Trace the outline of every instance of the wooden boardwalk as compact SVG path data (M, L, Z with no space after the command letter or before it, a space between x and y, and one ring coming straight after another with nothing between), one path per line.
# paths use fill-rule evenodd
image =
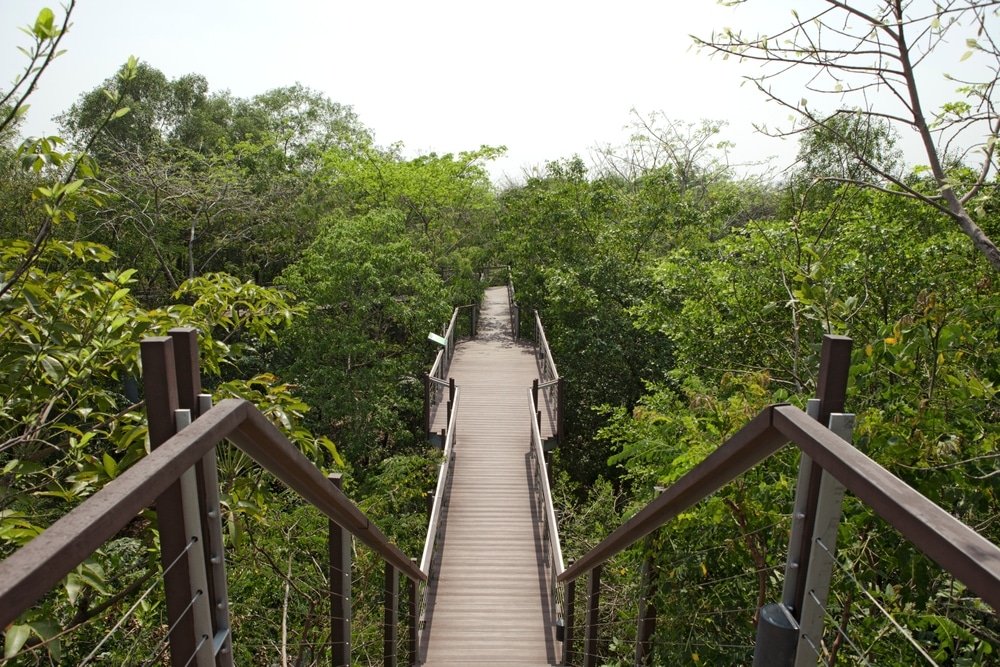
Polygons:
M485 665L539 667L558 664L548 570L543 549L540 514L529 456L530 434L528 390L538 373L531 345L512 342L506 288L489 288L481 310L478 338L457 345L450 372L460 390L455 459L449 486L442 539L432 571L422 644L422 662L429 667L444 665Z

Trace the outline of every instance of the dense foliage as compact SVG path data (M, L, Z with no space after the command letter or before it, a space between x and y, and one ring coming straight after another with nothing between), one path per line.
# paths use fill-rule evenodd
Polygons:
M522 308L540 310L568 394L565 436L553 457L565 553L576 558L665 486L675 482L770 402L804 404L813 392L822 335L844 333L855 340L847 406L858 415L855 445L995 543L1000 543L998 472L1000 452L1000 296L995 269L937 201L943 176L902 164L891 126L841 113L814 124L801 137L800 163L781 179L747 179L727 166L724 122L679 123L659 114L633 117L634 135L626 145L602 147L592 168L576 157L557 160L498 194L482 166L504 150L490 145L457 154L408 156L401 145L381 146L350 108L297 84L244 99L214 92L197 73L172 79L134 58L98 88L83 95L61 118L64 137L17 139L32 78L56 56L73 2L61 27L46 9L29 28L31 65L0 102L0 557L7 556L147 453L138 343L180 324L200 330L204 383L217 399L237 395L253 401L324 471L344 471L346 492L410 555L420 551L436 460L422 438L422 374L431 360L426 338L452 311L481 297L480 270L509 264ZM783 451L614 560L605 568L602 659L608 664L629 663L641 569L648 569L661 622L655 640L655 664L744 664L750 659L757 608L779 596L798 457ZM905 664L914 657L910 638L941 664L989 665L1000 645L995 613L848 497L823 652L828 663ZM227 546L239 664L319 663L329 627L324 608L325 521L233 448L219 453ZM79 663L134 601L130 622L95 657L123 664L165 636L163 602L154 582L159 569L155 513L147 511L70 575L60 588L3 632L10 664ZM372 554L357 550L356 658L377 662L381 563ZM995 177L953 162L939 166L951 187L975 194L975 222L991 239L1000 237Z
M803 198L799 179L766 187L719 174L708 159L698 188L683 188L673 165L639 172L631 178L599 168L588 175L580 162L551 163L547 172L502 195L505 244L525 304L541 309L556 358L569 383L569 438L556 457L581 507L564 518L564 530L587 537L568 546L568 556L580 555L612 526L577 524L577 518L618 506L622 520L649 498L653 487L674 483L769 403L788 402L803 406L813 391L823 333L845 334L855 340L848 405L858 416L855 444L887 468L996 543L998 437L998 296L994 271L939 211L891 192L845 184ZM660 618L687 620L663 623L658 631L655 664L735 664L751 660L756 608L779 595L797 458L785 452L738 480L605 568L607 659L629 661L634 630L637 573L644 558L652 559ZM842 546L824 650L850 663L897 664L914 653L894 621L912 633L936 660L986 665L999 637L981 602L962 593L942 570L917 553L867 510L850 500L840 534ZM912 188L929 187L917 172L908 178ZM844 646L843 634L865 649ZM869 594L887 611L880 614Z

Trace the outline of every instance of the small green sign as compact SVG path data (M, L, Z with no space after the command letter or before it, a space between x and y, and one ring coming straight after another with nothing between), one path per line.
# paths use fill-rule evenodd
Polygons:
M447 339L432 332L428 334L428 339L444 347L448 346L447 345Z

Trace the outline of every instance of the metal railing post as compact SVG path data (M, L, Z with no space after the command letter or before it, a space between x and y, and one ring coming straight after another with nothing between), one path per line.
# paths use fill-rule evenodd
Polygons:
M407 577L407 585L408 593L407 597L408 605L408 638L407 642L408 664L412 667L418 666L418 645L419 617L418 610L419 606L418 601L418 586L416 580ZM415 566L418 566L416 559L411 559Z
M803 453L800 458L799 473L796 488L782 602L766 605L760 610L754 659L754 667L790 667L795 663L797 648L800 642L800 625L809 576L809 566L813 559L813 549L819 527L817 520L823 478L827 476L820 466ZM809 414L822 424L828 425L831 413L844 411L852 342L849 337L825 335L823 340L816 399L809 402Z
M570 665L572 654L575 629L575 599L576 579L566 582L565 597L565 617L564 636L562 656L562 665Z
M850 364L852 342L850 338L842 336L825 335L823 341L817 391L819 402L817 420L826 427L832 413L843 413L846 401L846 393ZM798 546L798 553L794 560L799 566L794 573L795 586L791 599L784 600L797 622L801 617L801 612L806 593L806 571L814 541L817 507L823 470L816 462L811 462L807 480L799 479L797 492L804 491L806 501L802 521L804 529L803 538Z
M391 563L386 561L384 580L384 622L383 661L384 667L397 667L398 610L399 572Z
M213 649L218 667L230 667L233 663L231 628L229 619L228 590L223 540L216 451L214 446L195 467L199 513L202 532L204 558L206 565L207 589L213 636ZM202 393L200 375L200 360L197 329L188 327L170 329L168 333L173 342L179 407L190 411L192 419L196 419L212 407L212 395Z
M560 377L556 386L557 398L556 432L555 437L557 444L561 444L564 434L564 420L566 400L565 389L565 379Z
M815 667L819 658L813 649L805 644L811 641L813 646L821 646L826 606L834 563L833 559L836 549L838 525L840 521L845 487L827 472L822 471L813 533L814 547L811 552L805 578L805 594L799 619L799 630L795 661L795 667ZM830 415L829 429L847 442L852 442L854 414L834 413Z
M655 567L652 554L653 542L653 534L646 538L645 548L647 553L642 566L642 578L634 663L635 667L642 667L652 664L652 637L655 631L657 612L653 599L656 584Z
M431 410L431 381L429 373L426 371L423 375L424 387L424 431L429 442L432 439Z
M352 535L331 519L328 523L328 553L331 636L331 664L335 667L351 667L352 580ZM332 473L327 477L336 489L342 490L342 473Z
M447 403L446 423L450 425L456 390L455 382L454 378L449 378L449 399Z
M191 539L200 540L200 536L189 536L185 527L182 482L177 479L155 502L160 540L161 563L164 569L164 584L169 627L174 628L169 637L171 664L176 667L187 665L196 654L204 638L196 635L194 615L187 613L192 601L191 569L189 559L183 556L189 549ZM153 337L141 340L140 351L143 369L143 380L150 445L154 450L176 433L175 413L179 408L175 358L172 338L166 337Z
M587 611L587 623L585 639L584 667L597 667L598 659L599 617L600 593L600 581L602 565L596 565L590 572L588 580Z

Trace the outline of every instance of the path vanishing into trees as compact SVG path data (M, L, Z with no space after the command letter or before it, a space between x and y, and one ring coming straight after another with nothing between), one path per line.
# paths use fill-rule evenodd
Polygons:
M506 287L489 288L481 307L477 337L457 344L449 372L461 392L453 467L447 492L440 547L433 565L424 627L423 662L426 666L480 664L539 666L559 663L554 634L555 619L549 571L534 469L530 461L531 434L528 390L539 373L532 344L514 341ZM440 411L434 424L436 432L445 426L445 410ZM550 421L542 419L542 438L553 435Z

